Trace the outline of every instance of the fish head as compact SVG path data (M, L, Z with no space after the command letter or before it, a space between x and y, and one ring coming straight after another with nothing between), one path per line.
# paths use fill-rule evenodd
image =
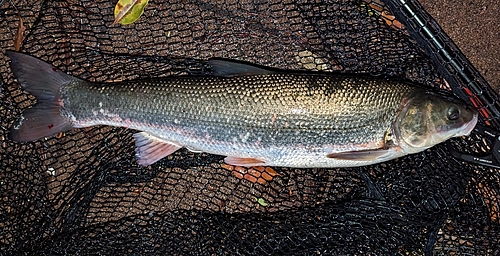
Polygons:
M402 116L399 121L399 130L397 134L402 142L407 146L406 152L411 153L418 152L433 146L453 137L469 135L477 123L478 117L477 111L463 102L452 99L448 99L434 95L424 94L410 99L405 108L401 113Z

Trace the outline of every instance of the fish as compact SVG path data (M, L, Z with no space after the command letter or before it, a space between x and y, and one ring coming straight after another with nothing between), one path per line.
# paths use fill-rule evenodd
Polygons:
M425 150L450 138L469 135L478 121L477 111L460 100L442 95L427 88L399 79L323 72L284 71L233 60L213 58L207 61L214 73L206 76L173 76L143 80L99 83L87 81L67 74L50 64L29 55L8 51L12 70L19 84L37 99L37 104L24 111L14 123L9 135L10 140L21 142L33 141L73 129L101 125L124 127L134 130L135 154L138 164L148 166L182 148L193 151L225 156L224 160L227 164L247 167L258 166L275 166L301 168L328 168L364 166L383 162Z

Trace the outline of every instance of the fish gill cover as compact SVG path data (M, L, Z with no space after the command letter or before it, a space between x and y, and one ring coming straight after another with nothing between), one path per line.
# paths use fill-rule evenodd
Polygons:
M500 175L497 169L464 162L452 157L446 145L377 165L343 169L242 168L225 165L221 157L182 149L151 166L140 167L134 157L133 130L101 126L74 130L27 144L8 140L8 131L22 111L32 106L37 101L15 82L5 52L20 43L20 51L37 57L72 75L91 81L105 82L177 75L208 75L211 71L205 60L212 57L236 59L276 68L331 71L400 77L435 87L444 87L438 69L405 29L380 3L356 1L323 2L309 1L229 1L184 1L150 2L141 18L131 25L113 24L114 1L0 1L1 76L0 111L0 254L143 254L252 255L356 254L389 255L453 254L494 255L500 253ZM474 131L470 137L453 139L454 148L466 153L487 154L494 142ZM21 19L24 26L24 38L16 34ZM496 103L497 95L487 95Z

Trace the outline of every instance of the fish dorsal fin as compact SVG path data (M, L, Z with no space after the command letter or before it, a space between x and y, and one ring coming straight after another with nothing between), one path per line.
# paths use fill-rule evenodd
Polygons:
M226 77L230 77L252 75L266 74L277 73L271 70L259 67L252 65L239 62L231 60L219 59L210 59L208 63L212 68L214 76Z

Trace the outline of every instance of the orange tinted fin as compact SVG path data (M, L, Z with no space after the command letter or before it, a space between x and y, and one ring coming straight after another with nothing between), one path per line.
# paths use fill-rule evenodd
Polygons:
M374 161L381 158L387 157L387 154L393 153L393 150L385 149L374 149L374 150L352 151L345 152L331 153L326 156L330 158L341 160L365 161Z
M174 143L166 141L162 139L144 132L140 132L133 135L135 139L136 151L136 158L138 163L143 166L147 166L152 164L165 157L173 153L183 147Z
M227 156L224 160L227 164L239 166L249 167L256 166L262 166L266 165L266 162L260 159L254 158L246 158L230 156Z

